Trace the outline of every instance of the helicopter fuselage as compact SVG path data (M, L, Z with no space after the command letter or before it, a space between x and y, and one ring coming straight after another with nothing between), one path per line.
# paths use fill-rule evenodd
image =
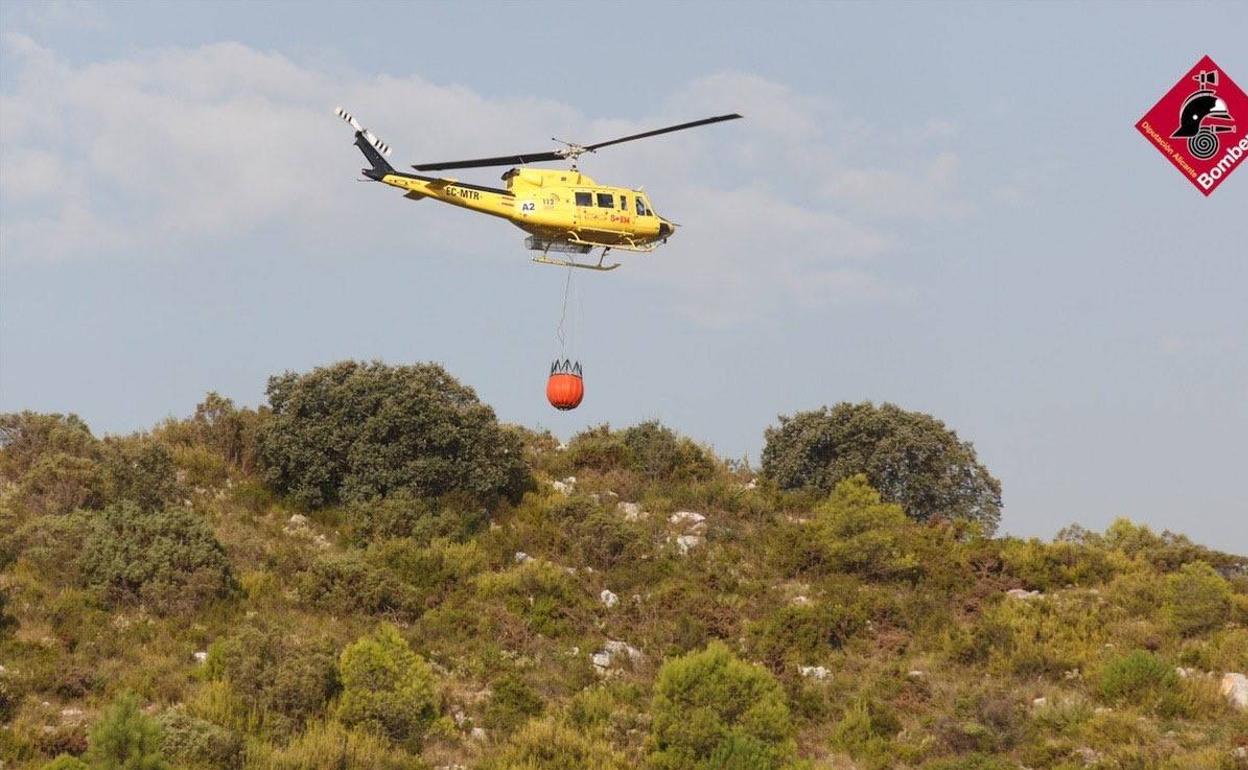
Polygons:
M543 169L518 167L508 170L502 178L507 187L496 188L461 182L452 178L437 178L384 169L365 169L364 173L372 179L406 191L406 197L415 200L428 198L508 220L534 237L539 244L568 244L574 247L606 247L648 252L674 234L675 225L654 213L644 191L602 185L574 169Z

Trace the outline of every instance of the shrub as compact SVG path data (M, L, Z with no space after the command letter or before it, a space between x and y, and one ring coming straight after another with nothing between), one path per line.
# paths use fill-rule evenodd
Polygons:
M179 768L202 768L206 770L231 770L242 765L244 744L240 735L201 719L188 715L183 709L170 709L163 712L156 720L161 729L162 737L161 747L164 755L175 762Z
M303 504L314 506L366 500L405 490L418 497L438 497L458 491L483 500L501 496L516 499L530 484L519 435L499 425L492 410L478 401L475 394L435 364L393 367L378 363L343 362L302 375L290 373L270 378L267 393L273 412L260 431L260 461L269 484Z
M312 722L305 731L294 737L288 745L275 750L259 745L249 751L246 765L249 770L314 770L348 768L352 770L416 770L424 766L415 762L411 756L392 747L386 737L349 729L337 721Z
M357 613L411 617L418 615L422 607L420 594L388 569L370 563L365 554L356 550L343 553L331 553L318 556L309 568L296 577L296 590L300 599L310 605L336 613L346 614Z
M621 431L620 438L627 452L630 466L649 479L692 480L709 478L714 473L715 465L711 455L688 438L681 437L657 421L648 421Z
M85 762L78 758L67 754L62 754L51 761L43 765L41 770L91 770Z
M87 457L80 457L58 452L38 457L21 477L18 486L18 496L31 511L42 514L65 514L80 508L98 508L105 498L105 480L103 471L96 461Z
M373 635L361 639L345 648L340 659L340 670L343 690L338 709L338 718L347 726L357 726L399 742L417 745L430 723L436 718L438 709L432 670L422 658L413 652L394 626L383 623Z
M488 519L488 514L479 503L454 495L438 499L419 498L407 491L400 491L385 498L352 504L346 509L345 513L352 540L361 545L393 538L410 538L424 544L436 537L463 538L481 529Z
M879 407L869 402L858 404L841 403L833 407L781 417L778 426L766 429L761 472L784 489L813 488L827 494L841 481L861 472L886 501L899 503L910 517L921 521L934 517L967 518L981 523L988 532L994 530L1000 518L1001 497L1000 484L977 459L973 447L931 416L886 404Z
M524 618L533 632L555 638L568 633L573 629L575 619L582 614L585 597L583 592L563 569L547 562L532 560L503 572L482 574L476 580L479 591L485 598L502 598L509 611Z
M624 757L605 742L581 731L548 719L531 722L512 736L499 755L486 763L483 770L587 770L624 770L632 766Z
M236 582L224 548L198 516L184 509L144 510L132 503L111 507L92 517L79 562L88 586L102 590L112 602L142 601L157 612L174 613L192 610L212 600L229 596L236 590Z
M25 412L0 414L0 477L17 482L42 458L60 454L70 457L97 459L99 444L85 423L75 415L44 414Z
M781 670L789 664L805 664L820 660L832 649L840 646L863 626L868 618L861 608L837 603L822 602L815 604L782 606L774 610L765 618L751 625L749 634L752 652L776 671Z
M162 755L161 746L162 735L159 724L152 718L140 711L137 697L131 694L121 695L107 708L91 731L86 759L92 770L166 770L170 767Z
M1136 650L1126 655L1113 658L1102 667L1099 678L1099 691L1105 699L1112 702L1128 701L1138 703L1150 698L1155 699L1166 690L1174 690L1178 685L1178 678L1173 667L1152 654L1141 650Z
M880 494L871 487L865 475L858 474L838 483L827 501L816 509L820 549L824 564L834 570L855 573L868 577L883 579L918 575L921 564L908 546L907 539L916 528L906 516L899 505L881 502Z
M1230 585L1209 565L1200 561L1186 563L1178 571L1166 577L1165 592L1165 613L1173 628L1182 635L1190 636L1218 628L1229 621L1232 603L1232 591Z
M103 442L102 463L105 473L108 500L114 502L128 501L143 511L151 511L170 503L178 497L176 470L170 453L165 446L149 438L140 437L110 438Z
M891 739L901 728L895 714L887 707L875 700L859 699L847 708L843 717L833 730L830 743L832 747L846 751L857 760L872 768L888 767L892 758Z
M510 672L491 685L491 694L485 710L484 723L487 728L506 731L512 730L543 711L543 700L520 676Z
M206 668L208 676L228 682L257 721L262 722L278 733L288 733L302 726L305 721L316 715L338 690L339 685L335 651L328 641L300 641L287 637L276 630L247 627L235 636L215 642L209 647Z
M658 673L652 705L651 764L660 769L694 768L710 770L734 751L748 756L755 770L780 768L793 759L796 749L791 718L782 688L764 668L738 660L723 643L713 642L704 650L666 661Z

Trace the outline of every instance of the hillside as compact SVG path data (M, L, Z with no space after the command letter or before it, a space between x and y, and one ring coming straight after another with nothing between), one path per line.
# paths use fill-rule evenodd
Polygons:
M250 411L211 393L192 415L132 436L97 437L77 417L26 413L0 416L0 767L107 768L610 770L1150 768L1211 770L1248 765L1248 561L1122 519L1101 533L1071 526L1050 543L993 535L1003 492L966 443L934 419L888 406L850 405L784 418L770 431L761 468L727 460L656 423L589 430L568 441L497 422L489 406L439 368L346 364L271 379L266 407Z

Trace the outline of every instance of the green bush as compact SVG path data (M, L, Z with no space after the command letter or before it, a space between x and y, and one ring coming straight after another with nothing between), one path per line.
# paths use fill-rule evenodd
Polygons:
M51 761L43 765L41 770L91 770L89 766L82 760L76 757L66 754L62 754Z
M828 601L815 604L781 606L774 610L763 619L752 624L749 629L750 646L753 654L777 671L793 665L810 664L823 659L829 651L840 646L863 627L869 616L860 607Z
M358 727L387 737L394 741L414 746L418 745L426 729L437 716L438 706L432 670L428 664L410 648L394 626L383 623L373 635L361 639L345 648L340 658L340 672L343 688L337 714L339 721L350 727Z
M275 749L262 745L253 746L248 753L246 767L251 770L421 770L425 766L406 753L391 746L387 738L362 731L348 729L338 721L312 722L306 730L296 736L285 746Z
M339 614L362 613L410 618L420 614L422 607L421 594L387 568L371 563L366 555L358 550L342 553L328 553L317 557L308 569L299 573L295 581L296 591L300 599L308 605Z
M524 618L533 632L550 637L558 637L571 632L575 626L574 621L585 614L586 595L563 569L547 562L532 560L503 572L482 574L475 581L482 597L502 599L509 611Z
M1099 689L1102 696L1110 702L1126 702L1139 703L1163 695L1167 690L1172 691L1178 687L1179 680L1174 668L1153 654L1137 649L1128 654L1110 659L1101 669L1099 677Z
M734 753L749 757L752 769L763 770L782 767L794 758L796 749L792 721L782 688L764 668L738 660L723 643L713 642L704 650L666 661L659 672L651 707L652 721L650 762L658 770L712 770Z
M1230 619L1233 595L1230 585L1209 565L1200 561L1186 563L1176 572L1166 577L1165 588L1165 613L1173 628L1182 635L1190 636L1219 628Z
M543 700L520 676L510 672L491 685L491 694L484 713L484 723L487 728L505 731L511 731L543 711Z
M531 484L519 435L499 425L492 410L478 401L476 395L435 364L392 367L378 363L343 362L302 375L290 373L270 378L267 393L273 414L260 427L260 461L269 484L303 504L315 506L368 500L404 490L418 497L438 497L457 492L485 500L501 497L516 499Z
M879 493L871 487L865 475L857 474L837 483L828 500L816 508L816 523L822 560L827 567L835 571L848 572L879 579L914 577L922 571L920 561L909 546L909 540L918 538L917 527L907 518L899 505L882 502Z
M1000 519L1001 485L978 461L973 447L933 417L886 404L879 407L869 402L858 404L842 403L834 407L780 417L780 425L766 429L766 443L762 456L762 473L784 489L814 488L828 495L841 480L863 473L886 501L898 503L913 519L926 520L934 517L965 518L981 523L986 531L993 531Z
M90 732L89 745L86 758L91 770L166 770L170 767L161 750L162 734L159 724L140 710L137 697L131 694L121 695L106 709Z
M464 538L479 530L488 521L488 513L481 505L461 496L454 495L438 499L418 498L408 491L401 491L384 498L351 504L344 510L352 540L361 545L393 538L409 538L424 544L437 537Z
M209 645L205 671L209 677L227 681L257 721L279 734L291 733L318 714L340 687L334 649L327 640L298 640L273 629L245 627L236 635Z
M244 744L242 737L231 731L201 719L191 716L181 708L165 710L156 719L162 734L161 748L164 755L177 764L179 768L201 768L205 770L234 770L242 765Z
M607 743L582 731L547 719L531 722L512 736L498 756L486 761L483 770L590 770L624 770L633 766Z
M42 514L65 514L80 508L98 508L105 499L105 475L98 462L93 459L58 452L38 457L18 481L18 496L30 510Z
M178 497L178 485L176 479L176 471L170 451L163 444L146 437L137 436L121 438L108 438L103 443L101 463L106 477L107 500L114 502L131 502L143 511L153 511L170 503Z
M900 730L900 723L892 710L880 702L869 699L860 699L851 704L832 732L830 746L845 751L869 768L885 768L892 764L891 738Z
M133 503L110 507L91 517L79 564L88 586L99 590L113 603L140 601L161 613L187 612L214 600L231 596L237 589L230 563L221 544L200 517L184 509L144 510Z
M709 478L715 472L715 464L712 456L688 438L680 437L674 432L657 421L648 421L621 431L620 439L626 449L629 465L648 479L663 479L685 481Z

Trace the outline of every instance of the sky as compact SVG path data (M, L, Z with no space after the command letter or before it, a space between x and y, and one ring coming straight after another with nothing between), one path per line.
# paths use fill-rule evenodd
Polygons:
M76 412L99 434L145 430L167 416L187 416L209 390L252 406L263 403L267 376L346 359L441 363L506 419L568 437L589 425L658 419L729 457L758 462L765 429L781 415L845 401L889 402L935 415L969 441L1004 486L1003 532L1047 538L1071 522L1099 530L1121 515L1241 554L1248 552L1248 171L1232 175L1209 199L1199 194L1132 126L1204 53L1248 87L1248 4L470 3L6 3L0 4L0 410ZM529 263L522 232L509 224L359 181L362 159L333 109L340 104L394 148L395 164L552 149L551 136L585 143L735 110L747 119L615 147L582 158L581 170L604 183L645 188L656 211L682 226L667 245L649 255L623 255L620 270L572 275L563 348L557 335L568 271ZM550 361L565 351L585 366L587 398L576 412L556 413L542 395ZM463 180L497 186L499 168L461 172Z

